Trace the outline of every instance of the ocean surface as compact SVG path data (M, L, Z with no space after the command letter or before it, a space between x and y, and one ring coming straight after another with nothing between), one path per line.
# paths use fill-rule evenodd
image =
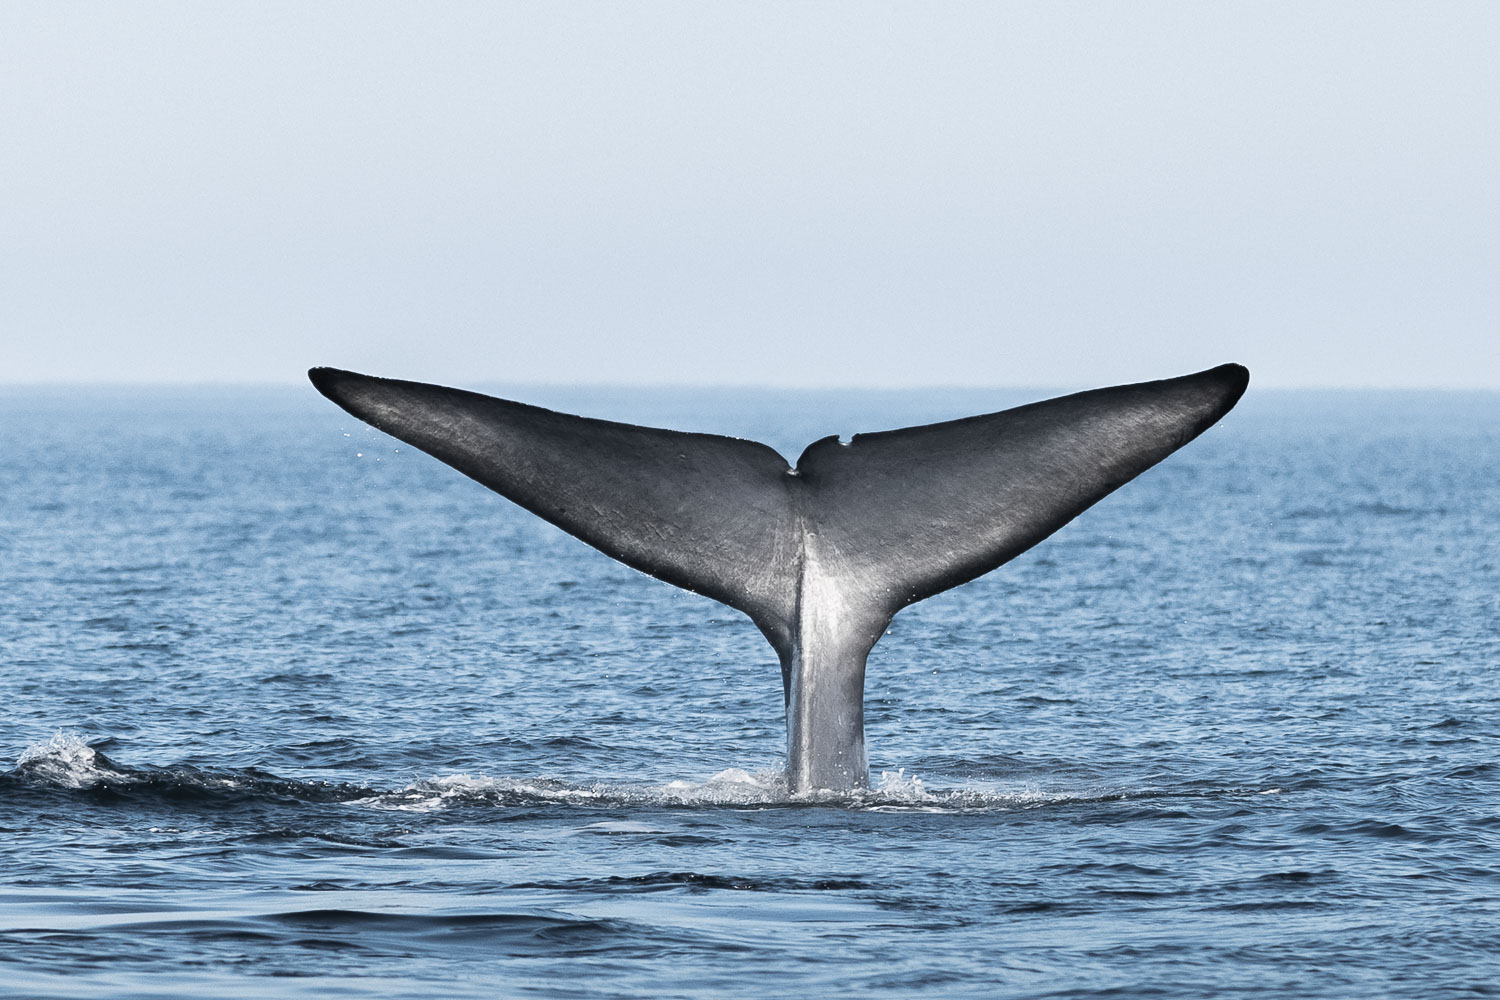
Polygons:
M785 738L779 670L771 650L743 616L620 566L438 463L362 425L306 389L0 389L0 995L15 997L1417 997L1500 994L1500 394L1264 392L1255 387L1221 425L995 574L901 612L871 658L866 699L873 790L840 799L789 799L780 778ZM992 411L1047 394L1006 390L881 393L535 389L498 390L572 412L761 439L793 458L812 439Z

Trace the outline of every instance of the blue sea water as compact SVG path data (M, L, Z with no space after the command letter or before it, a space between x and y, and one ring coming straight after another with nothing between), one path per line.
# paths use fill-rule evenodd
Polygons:
M779 671L769 647L739 614L625 569L432 460L348 418L309 389L6 389L0 396L0 704L0 936L0 995L20 997L1348 997L1468 997L1500 991L1500 394L1270 392L1253 389L1222 424L997 573L902 612L870 660L866 713L874 789L843 799L790 800L778 776L784 738ZM511 394L577 413L761 438L792 458L813 438L997 410L1038 394L532 390Z

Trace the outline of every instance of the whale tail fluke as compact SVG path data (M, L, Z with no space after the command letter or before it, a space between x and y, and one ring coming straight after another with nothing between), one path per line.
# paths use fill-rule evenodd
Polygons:
M826 545L839 553L847 572L879 588L890 612L973 579L1014 558L1212 426L1239 400L1248 383L1248 370L1234 364L1179 378L1086 391L981 416L854 437L846 446L830 436L809 446L797 463L801 478L815 498L811 504Z
M742 439L637 426L565 414L462 390L316 367L308 373L316 388L355 416L425 451L628 566L744 611L775 641L792 627L807 533L818 533L824 564L891 614L902 607L977 577L1021 553L1212 425L1234 405L1246 388L1249 373L1240 365L1225 365L1190 376L1083 392L981 416L854 437L846 444L831 436L808 446L794 469L770 447Z
M766 445L734 438L642 427L580 417L456 389L316 367L308 375L322 393L367 423L431 454L622 563L743 611L755 622L779 654L788 709L790 778L795 788L860 786L866 779L861 707L865 658L894 613L914 602L973 579L1021 553L1212 425L1234 405L1246 388L1249 372L1236 364L1178 378L1088 391L982 416L853 437L847 444L832 436L808 446L794 468Z

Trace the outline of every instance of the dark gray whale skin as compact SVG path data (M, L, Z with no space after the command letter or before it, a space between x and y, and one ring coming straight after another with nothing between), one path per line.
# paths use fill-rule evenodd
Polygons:
M794 467L764 444L721 436L643 427L576 416L451 388L317 367L308 374L316 389L358 418L432 455L606 554L640 571L743 611L757 625L780 657L788 728L788 781L791 792L844 791L868 785L868 770L863 731L863 683L867 656L899 609L980 576L1013 558L1210 427L1238 401L1249 382L1246 368L1230 364L1178 378L1092 390L986 415L809 444Z

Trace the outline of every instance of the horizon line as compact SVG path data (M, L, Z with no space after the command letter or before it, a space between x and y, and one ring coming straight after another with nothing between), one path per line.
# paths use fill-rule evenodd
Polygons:
M746 391L773 392L895 392L998 391L1078 391L1093 385L1075 382L1076 389L1065 383L979 383L959 382L860 384L816 383L728 382L561 380L479 378L465 383L471 387L497 386L540 389ZM170 390L175 389L300 389L307 384L299 379L278 380L182 379L52 379L12 380L0 379L0 391L34 389ZM1385 383L1331 383L1303 382L1257 383L1252 374L1251 387L1257 391L1322 391L1463 392L1500 393L1500 384L1425 383L1417 384Z

